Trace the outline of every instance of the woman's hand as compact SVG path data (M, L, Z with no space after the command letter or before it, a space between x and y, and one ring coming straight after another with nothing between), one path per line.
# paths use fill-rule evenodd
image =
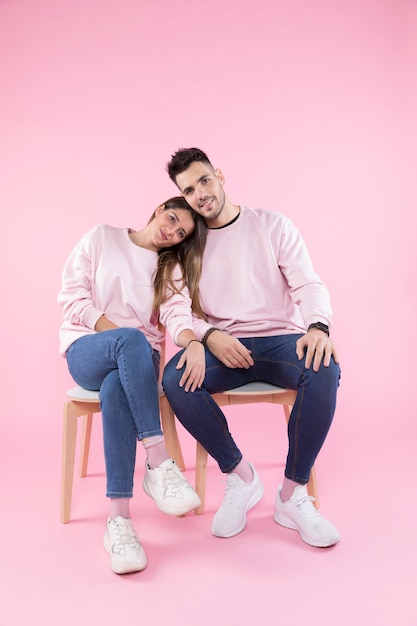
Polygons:
M226 333L216 330L210 334L207 340L207 346L212 354L226 366L232 369L239 368L249 369L254 363L253 359L249 350L236 338L232 337Z
M180 387L184 387L184 390L194 392L196 388L201 386L204 380L205 374L205 352L204 347L199 340L191 340L181 356L177 364L176 369L181 369L185 366L184 371L179 383Z
M95 325L94 330L97 332L101 332L114 329L119 328L119 327L106 317L103 313L98 319Z

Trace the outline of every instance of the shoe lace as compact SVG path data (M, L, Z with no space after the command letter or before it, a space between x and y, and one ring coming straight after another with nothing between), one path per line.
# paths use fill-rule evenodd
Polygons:
M298 499L295 504L300 512L304 517L315 517L319 514L316 508L313 504L315 498L309 495L305 495Z
M138 539L134 530L128 526L123 525L116 523L113 525L114 531L114 538L115 542L113 546L113 551L121 555L126 555L126 546L130 545L133 549L138 550L140 549L140 544Z
M242 485L241 485L227 481L221 481L226 485L224 497L223 504L228 506L235 507L239 506L242 490Z
M180 473L174 464L170 467L161 468L163 473L162 478L163 483L167 494L171 493L173 495L179 491L183 485L187 483L186 479Z

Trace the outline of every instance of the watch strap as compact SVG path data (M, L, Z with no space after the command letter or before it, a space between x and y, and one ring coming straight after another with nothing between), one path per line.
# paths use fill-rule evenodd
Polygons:
M316 322L311 324L308 326L307 333L310 329L315 328L316 328L324 332L329 336L329 327L325 324L321 322Z

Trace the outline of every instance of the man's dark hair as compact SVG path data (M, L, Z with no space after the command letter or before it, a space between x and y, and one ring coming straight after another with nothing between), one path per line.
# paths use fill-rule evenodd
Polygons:
M182 148L172 155L169 163L167 164L166 169L171 180L175 183L177 175L188 169L189 166L194 162L202 162L208 165L213 169L214 169L207 155L201 149L193 147L195 148Z

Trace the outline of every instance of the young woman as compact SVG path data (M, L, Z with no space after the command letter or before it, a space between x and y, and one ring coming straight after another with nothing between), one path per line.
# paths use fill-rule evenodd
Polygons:
M164 336L158 327L159 308L165 298L185 286L198 312L198 284L206 235L205 221L189 207L182 197L176 197L169 200L156 209L147 225L140 230L100 225L86 233L72 251L63 270L62 287L58 297L64 320L60 330L60 353L66 358L69 371L75 382L86 389L99 390L102 413L107 487L106 495L110 500L110 511L104 537L104 547L110 555L112 571L120 574L142 570L147 564L144 548L140 543L130 519L129 503L132 498L137 439L141 441L146 452L145 473L142 487L163 512L170 515L181 515L198 507L201 501L167 452L160 423L158 392L157 386L161 346Z

